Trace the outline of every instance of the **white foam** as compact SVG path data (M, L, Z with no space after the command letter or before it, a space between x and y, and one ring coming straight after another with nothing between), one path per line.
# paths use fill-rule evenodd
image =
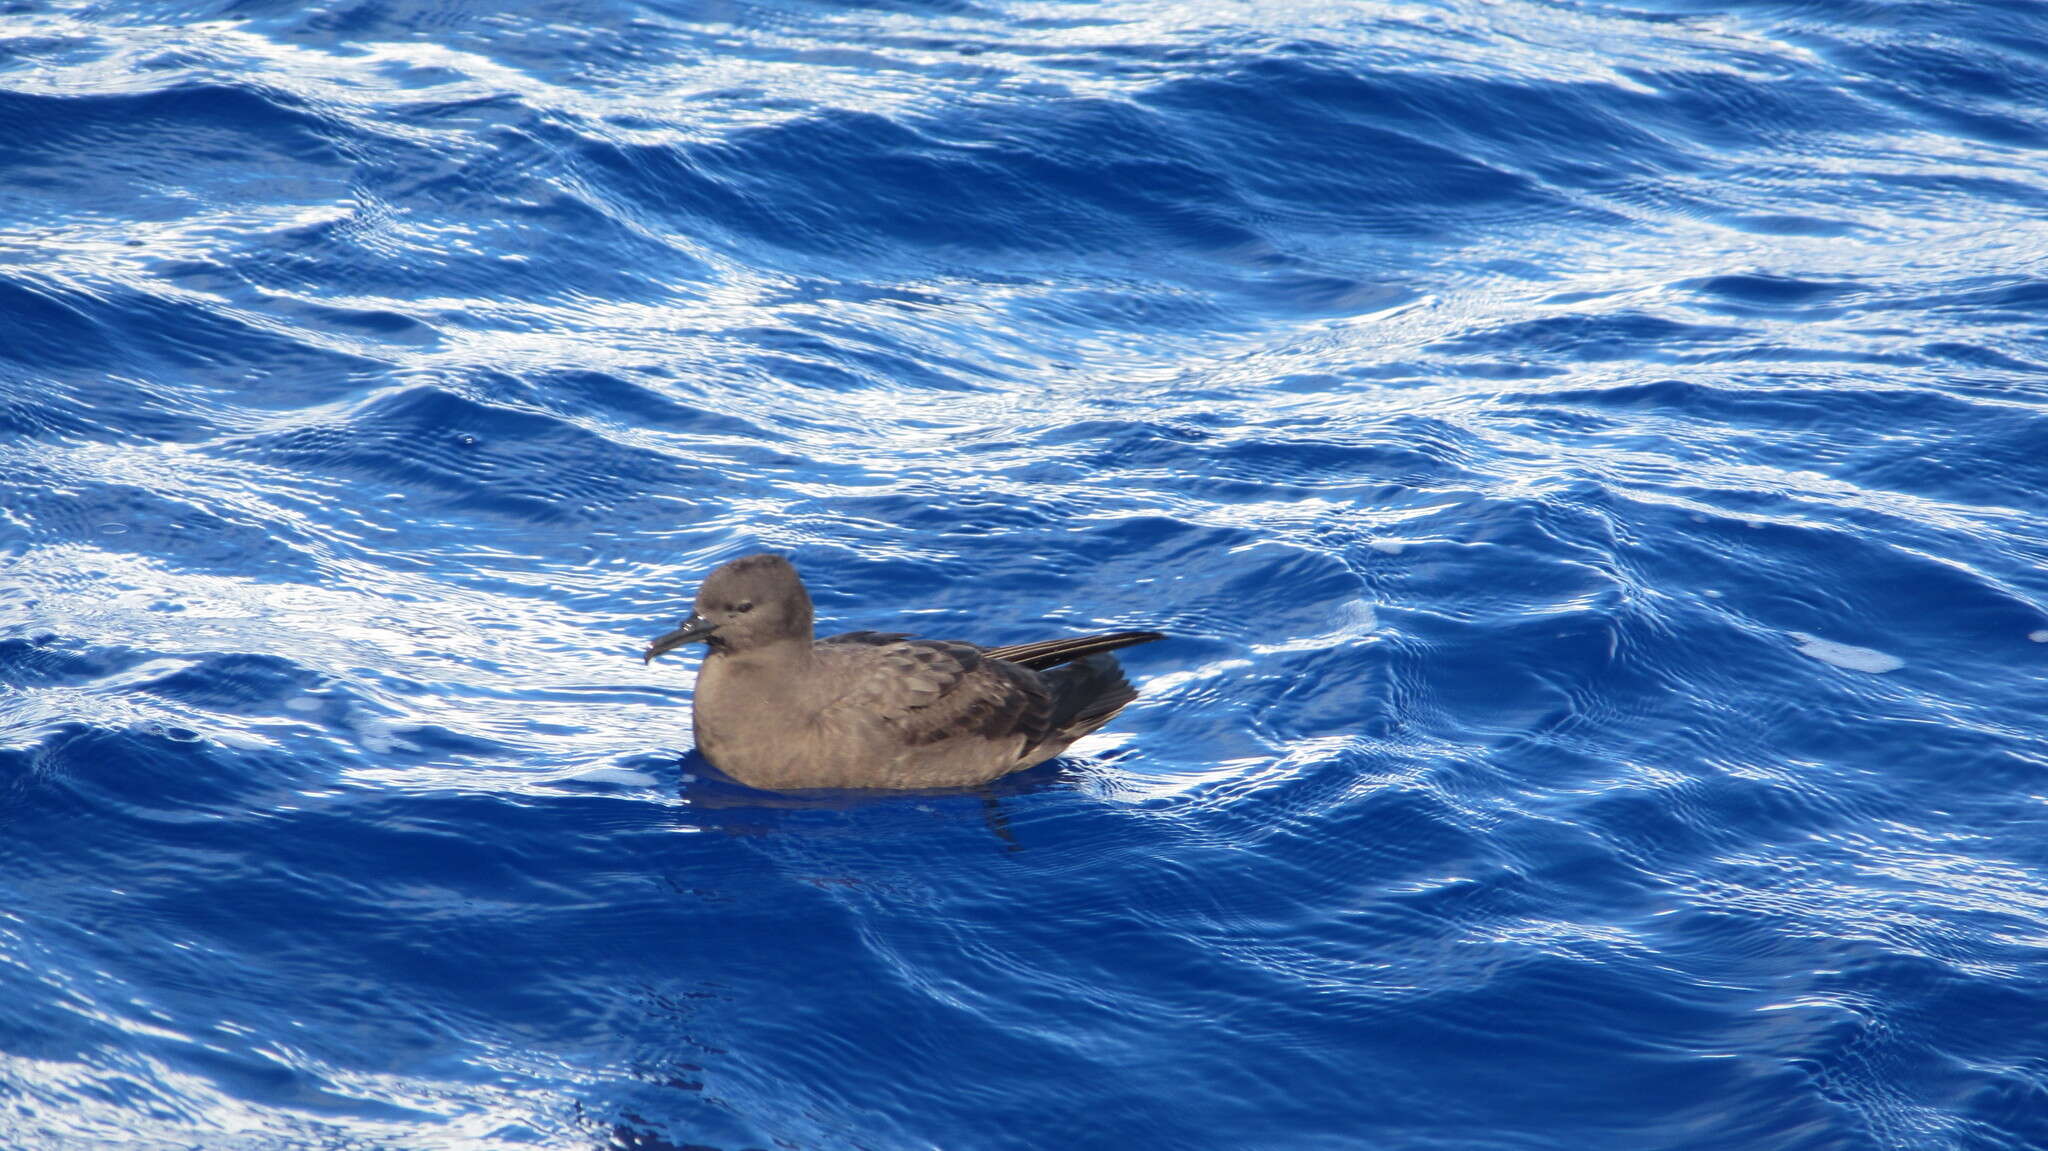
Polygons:
M1254 644L1251 649L1260 654L1318 650L1355 643L1370 635L1377 626L1376 613L1371 605L1362 600L1354 599L1341 604L1331 613L1333 629L1321 635L1296 639L1276 644Z
M212 739L224 746L240 750L259 750L272 748L276 746L273 742L265 738L247 732L232 730L218 730L210 733Z
M657 779L649 774L622 767L602 767L589 770L570 777L574 782L588 784L606 784L627 787L651 787L658 783Z
M2028 638L2031 641L2037 643L2048 643L2048 629L2039 629L2029 633Z
M1819 638L1804 633L1794 632L1789 634L1799 645L1797 649L1803 655L1841 668L1875 674L1882 674L1905 666L1903 659L1874 649L1856 646Z
M416 752L420 749L414 744L398 735L398 728L386 719L355 710L346 720L354 730L358 745L374 754L387 754L393 752Z

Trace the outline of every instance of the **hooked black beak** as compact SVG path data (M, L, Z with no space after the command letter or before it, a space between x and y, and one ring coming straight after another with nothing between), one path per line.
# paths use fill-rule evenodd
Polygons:
M707 639L717 627L693 613L678 628L651 641L644 655L643 663L650 663L653 658L682 645Z

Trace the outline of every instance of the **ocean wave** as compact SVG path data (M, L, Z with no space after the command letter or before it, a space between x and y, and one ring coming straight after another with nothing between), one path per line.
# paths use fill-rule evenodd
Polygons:
M0 12L0 141L11 183L0 235L0 1130L9 1146L408 1147L2032 1147L2048 1142L2036 1039L2045 928L2034 782L2048 758L2036 697L2048 636L2041 282L2029 266L2048 180L2034 153L2048 76L2038 12L2021 4L1242 5L407 3L199 1L164 10L120 2ZM688 667L639 660L716 561L765 547L801 563L825 624L1007 643L1061 630L1157 626L1172 638L1124 653L1141 700L1074 756L979 795L769 797L729 782L689 750Z

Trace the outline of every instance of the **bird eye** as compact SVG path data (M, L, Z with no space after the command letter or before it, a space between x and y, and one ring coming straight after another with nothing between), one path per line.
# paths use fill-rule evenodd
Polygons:
M732 606L731 610L737 613L743 613L751 611L755 605L750 601L743 601Z

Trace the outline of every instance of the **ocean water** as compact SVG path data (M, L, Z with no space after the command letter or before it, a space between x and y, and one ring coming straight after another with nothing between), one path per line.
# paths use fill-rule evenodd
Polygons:
M0 1148L386 1151L553 1149L2028 1150L2048 1141L2048 8L2015 0L1235 1L17 0L0 4ZM1124 656L1143 698L1074 754L985 794L768 796L723 779L689 749L691 658L639 661L716 562L762 548L796 558L827 624L1005 643L1118 626L1172 634Z

